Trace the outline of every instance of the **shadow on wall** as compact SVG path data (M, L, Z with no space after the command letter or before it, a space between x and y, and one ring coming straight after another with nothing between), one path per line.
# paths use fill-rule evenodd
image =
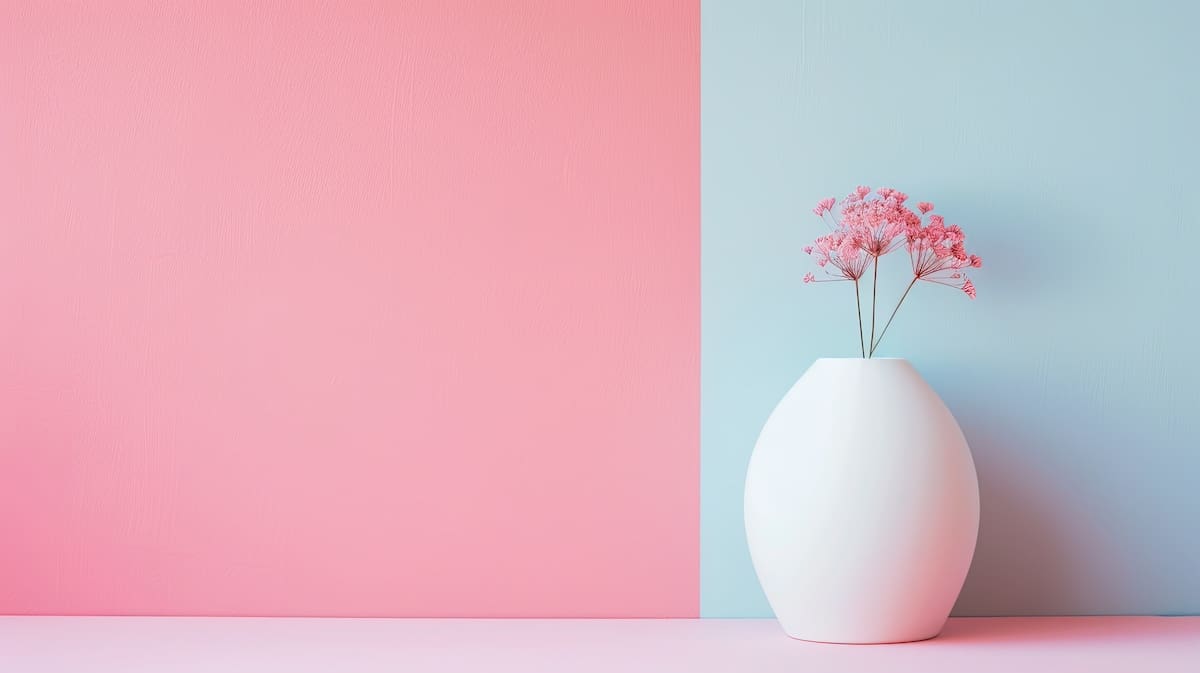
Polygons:
M1069 604L1082 602L1086 587L1079 579L1078 571L1084 551L1075 547L1068 532L1075 523L1059 512L1060 501L1053 496L1054 485L1040 476L1036 465L1009 447L1010 443L1023 442L1027 446L1036 445L1036 437L1014 435L1012 429L1016 424L997 419L990 427L974 424L969 434L980 483L980 532L973 563L954 612L956 616L1044 614L1055 612L1030 607L1033 598L1033 605L1044 605L1052 595Z
M980 481L981 521L975 558L954 612L955 616L1105 614L1113 600L1096 596L1098 583L1114 596L1133 590L1139 579L1122 548L1135 543L1113 537L1112 518L1121 518L1126 507L1104 488L1121 478L1120 464L1128 460L1124 447L1143 445L1152 439L1131 436L1130 426L1143 425L1136 416L1114 421L1115 385L1123 376L1140 381L1130 388L1146 388L1146 374L1128 366L1123 374L1104 357L1104 345L1077 340L1072 330L1088 334L1095 306L1069 302L1080 279L1055 279L1048 288L1046 273L1055 266L1054 251L1075 247L1070 227L1054 226L1078 217L1054 203L1051 194L1029 195L1020 207L994 193L951 193L954 212L971 213L968 242L985 254L980 303L972 307L973 337L948 357L915 341L905 345L958 418L970 443ZM1036 237L1045 244L1034 246L1021 244Z

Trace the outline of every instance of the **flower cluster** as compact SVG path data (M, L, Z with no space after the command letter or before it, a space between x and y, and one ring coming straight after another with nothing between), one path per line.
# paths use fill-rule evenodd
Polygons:
M910 226L920 226L921 217L904 205L908 195L886 187L877 191L878 198L868 198L869 188L861 186L842 201L840 226L858 234L865 252L873 257L878 257L894 250L901 242L899 238Z
M976 294L974 284L965 276L964 269L982 267L982 260L978 255L968 254L965 247L965 235L957 225L946 225L941 215L931 215L927 225L918 224L906 228L905 235L915 279L946 285L960 289L974 300Z
M871 262L871 258L864 250L864 241L859 234L847 229L839 229L817 238L811 246L805 246L804 251L814 257L818 266L826 269L826 274L835 277L828 280L857 280L862 277ZM810 273L803 278L805 282L820 282ZM829 270L834 269L836 273Z
M906 205L909 196L895 189L881 188L872 193L870 187L860 186L841 201L840 208L834 198L821 199L813 210L831 230L804 249L825 272L826 278L818 278L812 273L805 274L804 283L848 280L854 282L859 310L860 340L864 356L869 355L862 334L861 302L858 282L872 268L877 281L880 258L903 246L909 251L913 275L912 279L877 339L875 335L875 295L872 296L870 353L874 352L904 299L918 280L958 288L973 300L976 295L975 285L965 274L965 269L982 267L979 256L966 252L964 232L956 225L947 225L941 215L933 214L934 206L931 202L918 202L915 211Z

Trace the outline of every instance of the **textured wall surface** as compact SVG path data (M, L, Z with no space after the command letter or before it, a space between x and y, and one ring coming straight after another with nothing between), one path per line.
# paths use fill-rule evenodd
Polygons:
M748 452L773 405L815 357L855 353L852 299L843 286L803 286L803 244L822 231L808 210L816 198L887 183L938 205L985 258L976 303L947 288L918 287L880 351L910 358L955 411L976 454L983 506L979 546L958 614L1200 613L1200 403L1191 312L1199 286L1188 255L1200 240L1188 200L1200 181L1200 99L1192 34L1200 9L1183 2L1032 2L703 0L667 2L432 1L396 3L7 4L0 17L0 613L74 613L583 616L767 616L746 552L740 502ZM906 263L885 259L886 304Z
M698 608L698 7L696 2L528 1L499 3L432 0L400 3L232 3L6 3L0 10L0 552L0 612L321 615L695 616Z
M958 614L1133 613L1200 613L1200 422L1194 308L1199 287L1191 254L1200 242L1192 197L1200 183L1200 87L1196 87L1198 7L1186 2L917 2L704 0L702 12L702 613L706 616L768 615L743 542L741 502L746 462L761 425L784 392L816 357L853 355L858 345L849 286L801 286L810 263L799 248L823 229L808 210L820 196L843 195L858 184L894 186L936 203L986 260L975 276L980 297L973 303L949 288L919 287L894 324L879 354L909 357L955 411L973 448L981 481L982 521L976 559L957 608ZM885 259L901 274L907 259Z

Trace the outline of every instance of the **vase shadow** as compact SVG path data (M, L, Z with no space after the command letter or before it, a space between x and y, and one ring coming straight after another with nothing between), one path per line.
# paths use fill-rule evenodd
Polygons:
M1052 642L1057 646L1073 643L1080 644L1095 642L1110 644L1122 641L1145 641L1149 638L1159 640L1176 636L1197 637L1197 621L1187 618L1131 616L1114 617L1032 617L972 618L952 619L939 636L930 643L979 644L997 644L1014 645L1043 642Z
M1080 604L1079 598L1086 589L1078 571L1085 550L1079 549L1070 531L1072 525L1062 513L1062 488L1048 482L1034 465L1024 464L1028 453L1011 450L1011 442L1036 440L1014 436L1014 424L998 423L996 428L986 422L970 424L969 436L980 484L980 530L973 562L952 616L1022 616L1063 614L1053 606Z

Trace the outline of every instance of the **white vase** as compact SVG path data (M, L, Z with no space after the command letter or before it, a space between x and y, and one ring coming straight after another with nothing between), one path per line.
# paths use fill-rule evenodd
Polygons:
M978 484L973 459L958 424L940 398L905 359L831 359L818 359L785 395L766 422L750 459L745 492L745 521L750 552L760 583L784 631L795 639L841 643L892 643L928 639L939 634L961 589L974 552L979 520Z

